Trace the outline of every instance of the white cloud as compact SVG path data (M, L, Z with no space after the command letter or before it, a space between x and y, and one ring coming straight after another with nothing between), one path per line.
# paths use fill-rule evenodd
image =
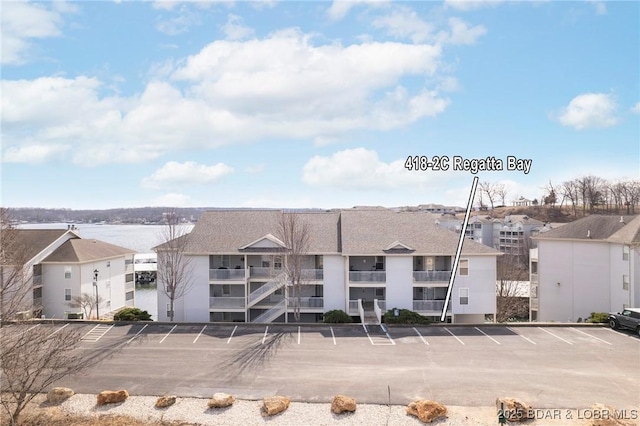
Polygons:
M486 29L481 25L471 27L464 21L458 18L451 18L448 20L450 31L441 33L441 41L447 43L458 45L470 45L474 44L478 38L486 33Z
M177 15L167 19L160 20L156 25L157 30L165 34L172 36L187 32L192 27L201 25L202 21L199 13L185 6L181 6Z
M363 148L356 148L336 152L331 157L316 156L310 159L303 168L303 183L314 186L324 186L349 189L369 189L374 190L400 188L410 185L420 185L426 183L436 175L423 172L410 171L405 168L405 158L387 163L380 160L376 151ZM441 178L449 174L445 172L437 172L437 177Z
M618 120L615 116L617 105L612 95L600 93L586 93L577 96L571 100L568 106L564 108L558 118L562 125L572 127L578 130L590 128L604 128L613 126L617 124Z
M487 7L493 7L503 2L505 0L445 0L445 6L449 8L455 9L461 11L466 11L475 10Z
M639 102L635 104L636 105L632 107L631 110L633 113L640 114L640 102Z
M191 161L180 163L174 161L170 161L151 175L142 179L141 186L148 188L158 188L188 186L210 184L218 182L221 178L232 173L235 169L223 163L219 163L212 166L208 166Z
M40 3L37 4L19 1L2 1L2 11L0 15L1 63L17 65L25 63L33 58L34 49L32 40L60 36L62 33L61 28L63 24L63 13L75 12L75 7L63 2L56 4L48 5Z
M186 59L179 58L157 67L142 92L131 96L105 95L108 89L99 79L83 76L73 78L45 77L28 80L1 80L1 125L4 151L32 145L70 146L69 157L75 164L90 165L151 160L176 149L207 149L270 138L309 139L320 143L338 140L349 132L362 129L391 129L441 114L450 102L438 92L446 88L439 86L441 47L425 44L416 45L393 42L371 42L347 45L336 43L313 45L311 36L294 29L275 33L265 38L240 41L217 40ZM422 77L427 84L410 90L402 84L406 77Z
M349 12L352 8L356 6L361 4L374 5L380 5L388 3L388 0L334 0L331 5L327 11L327 14L330 20L334 21L338 21L343 19Z
M606 15L607 13L606 3L604 1L596 0L586 0L591 4L592 4L597 15Z
M9 163L42 163L59 157L67 151L69 150L70 146L60 145L45 145L35 144L33 145L26 145L21 147L11 146L6 149L3 153L3 161Z
M247 26L243 25L243 20L240 16L229 14L227 22L221 27L222 31L225 35L226 39L231 40L241 40L250 37L254 34L254 30Z
M266 165L263 163L260 164L252 165L245 167L245 171L250 174L258 174L262 173L266 169Z

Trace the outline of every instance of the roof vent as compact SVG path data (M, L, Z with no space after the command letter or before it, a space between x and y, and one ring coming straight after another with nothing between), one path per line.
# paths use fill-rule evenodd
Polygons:
M591 232L589 229L587 233L587 238L591 238Z
M620 222L621 223L625 223L623 215L622 217L621 215L619 223Z

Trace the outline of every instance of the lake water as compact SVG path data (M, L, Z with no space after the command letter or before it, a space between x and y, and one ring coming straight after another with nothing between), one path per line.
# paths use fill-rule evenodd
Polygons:
M110 225L106 224L102 225L92 224L75 224L76 230L81 237L99 240L105 242L134 250L139 253L151 253L153 247L162 243L163 239L162 233L165 228L163 225ZM157 289L155 286L143 285L136 285L136 290L135 297L136 307L147 311L152 315L152 319L157 319ZM48 223L44 224L22 224L19 228L26 229L67 229L67 223Z

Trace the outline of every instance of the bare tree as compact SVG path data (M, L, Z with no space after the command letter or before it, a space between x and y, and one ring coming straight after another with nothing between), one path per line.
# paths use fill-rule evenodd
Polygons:
M494 202L498 195L498 188L496 183L491 183L486 181L479 184L480 190L486 195L488 199L492 210L494 207Z
M562 187L562 194L564 198L570 200L574 218L577 216L577 207L580 201L578 187L576 180L571 180L563 182Z
M27 253L20 240L17 229L13 225L10 211L0 207L0 328L4 322L13 319L18 313L32 310L33 306L30 283L30 274L27 268Z
M92 295L87 293L83 293L79 296L73 296L71 300L68 304L71 308L79 308L83 310L85 320L86 319L91 319L92 313L97 304L103 303L104 299L99 295L98 300Z
M304 267L308 257L310 234L310 224L297 213L291 212L283 212L280 217L278 227L278 236L284 244L285 248L282 254L282 259L284 278L291 289L291 293L288 297L290 304L294 309L294 317L296 321L300 321L300 314L302 287L309 278L305 274Z
M175 314L175 302L186 295L191 288L193 277L193 266L191 262L191 258L185 254L188 241L188 229L186 225L180 222L178 215L173 211L166 214L166 224L162 233L162 244L156 247L158 258L157 276L158 290L168 298L169 302L169 320L173 322Z
M496 185L496 192L497 196L500 198L502 206L506 206L506 199L508 191L508 190L507 186L503 183L501 183Z
M527 296L522 287L524 282L528 280L528 268L524 267L523 263L519 256L507 255L503 255L497 259L496 306L496 322L505 322L512 318L524 318L528 316L529 309Z

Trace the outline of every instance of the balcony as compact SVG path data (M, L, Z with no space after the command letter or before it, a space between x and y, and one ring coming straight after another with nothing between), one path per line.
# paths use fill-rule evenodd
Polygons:
M349 281L352 282L382 283L386 282L386 271L349 271Z
M209 303L210 309L245 309L245 297L211 297Z
M260 267L251 267L249 276L252 278L259 278L272 277L278 275L282 270L282 268Z
M125 292L135 291L135 282L131 281L132 282L126 282L125 285Z
M244 280L246 275L244 269L210 269L209 274L209 280Z
M323 269L303 269L302 272L302 279L305 280L310 281L319 280L323 280Z
M301 297L300 302L300 309L308 309L323 308L323 297ZM289 301L289 307L292 308L295 303L295 299L291 298Z
M41 286L42 284L42 275L34 275L32 280L33 284L34 287Z
M442 312L444 306L445 300L413 300L413 310L417 312ZM450 301L447 311L451 311L451 307L452 303Z
M451 271L413 271L413 277L415 282L438 282L442 281L447 282L450 280L451 275Z

